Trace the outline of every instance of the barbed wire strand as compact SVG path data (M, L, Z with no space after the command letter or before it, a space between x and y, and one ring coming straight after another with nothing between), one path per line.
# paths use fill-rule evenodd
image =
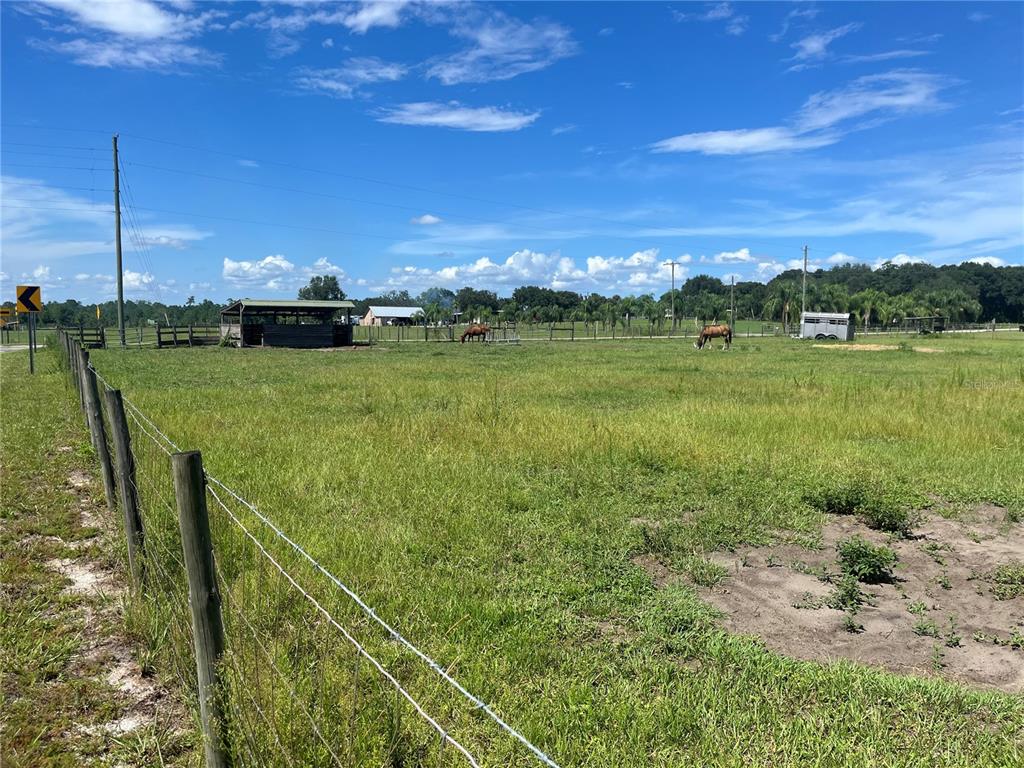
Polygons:
M211 495L234 523L253 543L295 589L299 592L355 647L356 651L370 662L395 688L434 729L442 738L466 757L470 765L476 768L480 768L478 763L469 751L428 714L416 700L391 673L386 670L328 611L287 572L262 544L234 514L210 485L206 486ZM217 484L227 492L231 492L218 482Z
M560 768L552 759L506 722L485 703L466 689L435 661L420 650L383 619L353 591L323 566L304 549L296 543L254 506L216 478L207 474L207 480L216 485L253 513L279 537L284 541L345 593L368 615L373 619L393 638L419 658L479 709L484 712L501 728L518 740L540 760L551 768Z

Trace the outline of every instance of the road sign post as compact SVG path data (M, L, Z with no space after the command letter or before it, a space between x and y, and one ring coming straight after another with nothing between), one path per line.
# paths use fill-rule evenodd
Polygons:
M41 290L39 286L25 285L18 285L16 295L16 311L20 313L27 313L29 318L28 327L29 353L29 362L30 374L34 374L35 332L35 315L42 311Z

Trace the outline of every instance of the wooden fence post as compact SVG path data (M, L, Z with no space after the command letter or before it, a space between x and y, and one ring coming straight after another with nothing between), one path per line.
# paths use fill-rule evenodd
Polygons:
M131 449L131 438L125 414L121 392L117 390L106 390L104 394L107 414L110 424L112 441L115 448L115 454L119 495L126 538L129 566L136 587L141 587L145 576L144 559L144 535L143 522L139 512L135 473L134 459Z
M112 512L116 509L115 485L109 450L106 440L106 435L99 395L96 374L86 363L83 367L83 382L85 394L87 417L92 438L93 446L99 460L108 509Z
M220 592L217 588L205 491L205 481L200 451L173 454L171 460L184 560L189 586L189 601L191 610L201 719L207 768L228 768L230 759L225 747L226 720L223 712L218 666L224 650L224 639Z

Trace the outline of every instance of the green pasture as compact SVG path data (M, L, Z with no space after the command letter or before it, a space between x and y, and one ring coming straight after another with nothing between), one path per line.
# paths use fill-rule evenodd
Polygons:
M1018 765L1024 760L1024 704L1019 697L970 689L938 680L901 677L847 663L822 665L783 658L749 638L728 635L686 582L659 590L633 559L651 553L678 573L698 578L708 552L788 536L814 545L824 520L806 499L814 491L856 480L894 503L924 508L933 495L964 508L983 501L1001 504L1016 525L1024 509L1024 337L1007 334L903 340L895 350L868 352L823 347L782 338L739 338L730 352L694 350L690 341L499 345L402 344L334 352L211 348L92 352L96 368L183 449L201 449L207 470L248 498L403 633L564 767ZM330 689L317 715L345 737L353 765L460 765L459 755L440 746L392 694L368 687L374 671L356 667L342 642L301 618L299 602L248 575L258 560L212 506L220 572L284 671ZM295 559L283 561L311 587L479 759L487 766L540 764L478 712L446 694L431 672L401 653L312 570ZM187 680L187 638L160 629L170 615L155 604L135 618L158 663L177 664ZM136 430L144 508L156 519L156 488L167 489L166 459ZM273 737L316 762L300 730ZM269 693L257 703L287 720L288 697ZM256 652L233 667L239 680L259 672ZM284 552L266 529L238 510L275 552ZM369 701L391 709L375 717Z

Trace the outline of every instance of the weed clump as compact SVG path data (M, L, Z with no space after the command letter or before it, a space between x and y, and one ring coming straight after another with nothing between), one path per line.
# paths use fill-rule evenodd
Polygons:
M865 596L856 577L850 574L846 574L841 577L834 590L826 600L826 605L836 610L847 611L855 613L866 600Z
M1000 565L992 573L991 580L994 584L992 591L995 598L999 600L1013 599L1024 595L1024 560Z
M890 547L874 545L859 536L854 536L838 543L836 548L843 573L853 577L858 581L869 583L889 582L892 578L891 568L898 560L897 554Z
M840 480L834 484L822 487L808 494L806 500L813 506L826 514L839 515L858 515L868 527L902 536L908 536L915 520L909 508L886 493L874 490L864 479Z

